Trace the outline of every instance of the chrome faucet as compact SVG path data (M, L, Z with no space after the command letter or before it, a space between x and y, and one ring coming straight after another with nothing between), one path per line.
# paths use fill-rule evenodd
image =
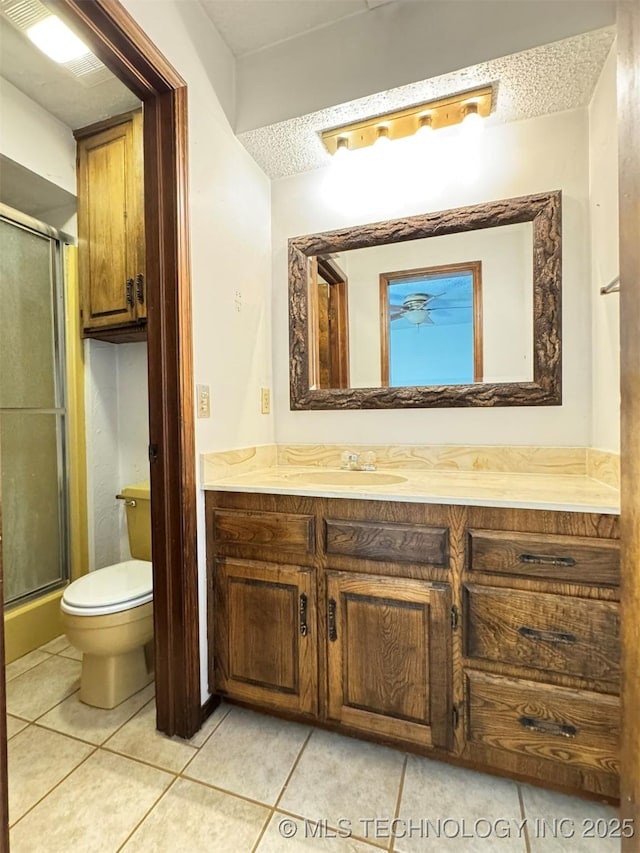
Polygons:
M376 471L375 460L375 455L370 451L363 453L361 462L361 454L346 450L341 455L341 469L355 471Z

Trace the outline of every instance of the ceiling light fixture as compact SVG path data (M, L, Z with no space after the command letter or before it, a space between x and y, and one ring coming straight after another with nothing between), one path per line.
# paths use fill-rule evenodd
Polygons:
M321 135L322 141L329 153L335 154L338 149L345 146L350 150L370 146L382 138L393 140L413 135L420 131L425 134L432 130L457 124L473 115L478 119L488 116L492 110L493 100L493 90L491 86L485 86L474 90L420 104L410 108L325 131Z
M44 53L58 64L62 64L77 59L90 53L89 48L57 17L52 15L39 21L27 29L26 33L30 40Z

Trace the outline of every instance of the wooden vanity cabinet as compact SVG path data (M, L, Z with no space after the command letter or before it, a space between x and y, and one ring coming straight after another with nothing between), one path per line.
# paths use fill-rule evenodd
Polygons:
M313 715L317 715L317 634L315 573L313 569L277 564L270 564L221 558L215 562L213 605L216 616L215 627L216 669L214 675L217 690L245 701Z
M614 798L618 796L618 747L620 724L619 682L620 678L619 546L617 517L567 513L533 513L469 508L466 535L466 560L462 578L462 604L465 742L463 757L517 775ZM556 526L547 533L533 526L548 518Z
M388 578L329 571L326 578L327 612L327 652L328 718L351 728L411 743L450 749L452 745L451 670L451 592L448 584L434 584L403 578Z
M79 277L81 297L81 316L83 335L113 342L145 339L146 317L145 249L142 152L142 111L138 110L74 131L77 147Z
M489 772L613 798L618 796L619 681L620 675L618 518L609 515L241 493L206 492L209 577L210 688L239 701L316 720L322 724ZM306 630L301 630L303 594Z

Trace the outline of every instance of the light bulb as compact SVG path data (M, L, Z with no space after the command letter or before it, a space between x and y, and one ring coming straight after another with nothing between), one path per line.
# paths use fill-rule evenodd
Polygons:
M377 137L374 143L377 147L382 147L390 142L389 135L389 129L387 125L380 125L377 129Z
M466 135L475 136L483 130L483 120L478 111L478 104L475 102L469 102L463 106L463 116L462 126Z
M416 133L416 137L423 139L427 139L433 134L432 118L430 114L426 114L419 118L419 127Z
M334 157L342 159L348 154L349 150L349 145L347 137L338 137L336 141L336 151Z

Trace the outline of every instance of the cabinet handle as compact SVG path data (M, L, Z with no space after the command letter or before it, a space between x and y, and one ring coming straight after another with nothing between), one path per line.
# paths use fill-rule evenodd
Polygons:
M128 306L132 308L134 305L134 297L133 293L134 289L134 281L132 277L126 281L126 302Z
M300 605L299 609L300 623L300 634L304 637L308 636L307 613L307 598L306 594L302 593L300 595Z
M570 738L575 738L578 732L576 727L569 724L552 721L541 720L533 717L521 716L519 719L520 724L526 729L531 731Z
M576 565L576 559L569 557L562 557L547 555L540 555L525 553L521 553L518 558L521 563L528 564L552 566L572 567Z
M521 636L527 639L532 640L563 644L576 644L577 638L572 634L564 632L545 631L525 626L521 626L518 631Z
M337 639L336 616L336 600L330 597L328 604L328 628L329 640L334 643Z
M143 274L137 274L135 282L136 290L136 294L137 300L139 304L144 304L144 278Z

